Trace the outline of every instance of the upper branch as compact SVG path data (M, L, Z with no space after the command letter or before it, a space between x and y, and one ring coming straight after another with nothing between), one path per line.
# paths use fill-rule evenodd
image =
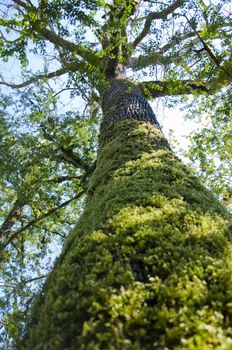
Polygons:
M191 94L196 95L206 94L210 95L215 93L225 86L229 85L230 80L221 82L216 79L211 81L195 80L187 80L165 81L149 81L140 83L139 85L142 89L144 93L148 97L154 98L168 96L174 96Z
M219 67L221 67L221 62L216 56L211 49L206 43L201 36L199 32L198 33L194 26L185 14L184 16L198 38L199 40L202 44L204 49L207 53L213 62Z
M178 0L169 6L165 9L159 12L151 12L146 18L145 22L144 27L135 40L134 39L133 47L136 48L138 44L142 41L149 32L153 21L158 19L162 19L166 18L169 14L173 13L173 12L184 4L185 0Z
M130 60L129 65L128 63L127 68L131 68L136 70L148 67L150 65L160 65L165 66L169 65L173 63L177 64L181 61L181 57L176 55L174 56L163 56L156 52L153 53L149 55L141 55L137 57L131 57Z
M72 64L70 64L70 65L64 68L62 68L56 71L46 74L42 74L36 75L30 79L22 83L18 84L13 84L5 82L2 76L0 74L2 81L0 81L0 85L4 85L14 89L21 88L23 88L37 81L41 80L45 80L63 75L64 74L71 70L72 67L74 71L74 66L75 66L77 70L78 65Z
M57 34L56 34L54 30L49 29L43 25L43 21L40 17L40 13L39 9L32 5L29 5L21 0L11 0L17 5L22 7L29 12L33 12L35 15L34 19L27 18L32 28L39 36L48 41L52 43L57 47L60 47L82 57L85 61L95 66L99 66L100 61L96 54L88 49L85 48L81 45L76 44L70 41L63 38Z
M99 58L92 52L88 49L88 50L81 46L67 40L61 37L53 31L48 29L49 28L43 28L39 23L35 22L31 23L31 24L34 30L43 38L54 44L57 47L61 47L65 50L71 51L73 53L78 55L84 59L90 64L95 66L99 66L100 62Z
M23 1L21 0L12 0L14 3L22 7L27 10L37 9L32 5L29 5Z
M201 42L205 51L209 54L210 58L221 68L223 63L218 61L217 58L209 47L206 43L206 40L203 40L203 37L206 36L206 31L200 30L198 31L192 27L193 31L185 32L180 35L175 35L169 39L169 42L157 50L152 51L148 54L131 57L127 66L129 68L135 69L139 69L144 68L150 65L159 64L166 66L172 63L179 64L182 60L182 55L180 51L187 45L191 44L193 48L193 44L197 44ZM210 39L212 40L220 38L220 34L219 30L215 30L215 24L214 27L214 31L213 36L211 35ZM225 22L218 27L218 29L226 28L227 27L231 27L231 22ZM172 49L174 49L180 45L179 50L175 51L175 54L170 54L167 56L163 55ZM207 28L207 32L211 32L211 24ZM185 42L190 39L192 41Z

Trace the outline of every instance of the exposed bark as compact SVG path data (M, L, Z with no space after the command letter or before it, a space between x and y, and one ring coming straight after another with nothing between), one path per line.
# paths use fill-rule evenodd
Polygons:
M139 86L137 86L125 80L111 79L109 81L109 88L104 89L102 93L102 106L104 117L102 124L102 129L109 127L114 123L120 121L127 119L144 121L149 122L155 126L160 129L159 125L154 113L144 97L143 93Z

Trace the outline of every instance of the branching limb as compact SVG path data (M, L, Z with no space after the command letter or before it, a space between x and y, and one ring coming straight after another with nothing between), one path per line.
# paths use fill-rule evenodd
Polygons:
M33 10L37 9L32 5L33 4L29 5L23 1L21 0L12 0L14 3L22 7L27 10Z
M193 26L191 22L187 17L186 15L184 16L191 27L201 43L202 43L203 47L208 54L211 59L217 66L221 68L221 62L216 56L211 49L206 43L203 39L198 31L197 32L194 26Z
M61 153L60 157L61 159L66 161L66 162L70 163L76 167L79 167L85 171L89 171L89 165L84 159L80 157L75 153L71 147L64 147L60 145L59 146L60 151L61 149Z
M60 90L53 95L55 97L62 93L62 92L74 90L77 90L77 87L70 87L68 88L64 88Z
M3 79L2 75L0 75L1 81L0 80L0 85L8 86L9 87L15 89L23 88L27 86L40 80L42 80L46 81L49 79L61 76L69 72L82 71L86 65L84 62L80 62L76 61L78 62L73 62L68 64L63 68L59 69L56 71L46 74L39 74L34 76L28 80L22 83L18 84L12 84L7 82Z
M80 56L92 65L97 66L99 66L101 63L100 59L92 52L79 45L78 45L63 38L58 35L53 31L46 28L42 28L40 24L36 22L31 23L31 24L34 30L43 38L54 44L56 47L60 47L71 52Z
M9 44L13 44L17 42L18 39L10 40L5 37L1 30L0 31L0 38L3 39L4 42Z
M173 63L177 64L181 61L181 57L179 56L166 56L161 55L155 52L149 55L141 55L137 57L131 57L129 64L126 68L131 68L136 70L148 67L150 65L161 65L165 66L169 65Z
M61 153L59 156L59 158L75 166L76 167L78 167L85 171L87 173L89 173L91 168L91 167L85 159L84 159L75 152L73 150L74 146L66 147L62 146L56 139L56 138L49 133L46 129L47 128L42 127L43 132L46 138L56 144L58 149Z
M164 81L153 81L143 82L139 84L147 97L154 98L168 96L172 96L192 94L198 95L203 94L212 94L216 92L229 84L229 81L221 83L216 79L208 82L201 80L186 80L168 81L162 82Z
M66 73L67 73L70 68L64 68L57 70L57 71L46 74L42 74L36 75L30 79L22 83L18 84L15 84L7 83L3 78L1 74L0 77L2 80L0 81L0 85L3 85L14 89L23 88L31 84L40 80L48 80L48 79L60 76Z
M29 5L23 1L21 0L13 0L14 3L22 7L28 11L36 13L34 14L39 18L36 20L30 21L30 25L35 31L38 34L44 39L47 40L55 45L55 47L60 47L82 57L87 62L92 65L97 66L98 66L102 63L94 52L87 49L80 45L78 45L63 38L57 34L56 34L54 30L49 29L41 25L41 22L39 17L38 16L39 12L39 8L34 7L33 5Z
M32 6L34 6L32 2L29 0L25 0Z
M71 181L75 179L80 180L84 177L82 176L61 176L51 179L47 180L50 182L57 183L61 183L67 181Z
M1 282L0 280L0 287L11 288L15 289L23 287L21 286L23 285L34 282L35 281L43 279L47 277L47 275L40 275L42 276L38 276L25 280L20 281L22 282L16 283L11 283Z
M146 18L145 22L144 27L135 40L134 41L133 46L135 49L138 45L146 36L150 31L151 26L153 21L159 19L165 19L169 14L173 13L173 12L184 4L185 0L178 0L173 3L173 4L169 6L165 9L159 12L151 12Z
M47 273L46 275L37 276L29 279L23 280L21 282L17 284L17 288L19 285L24 285L30 283L43 279L47 277Z
M160 54L160 55L165 53L169 50L177 45L181 44L184 41L190 38L194 38L196 36L195 32L189 32L178 36L178 35L172 37L169 42L162 47L156 52Z
M0 245L0 250L4 250L9 244L23 232L35 225L42 220L54 214L61 209L65 207L72 202L80 198L84 195L85 191L85 190L80 191L77 195L70 199L61 203L61 204L51 209L46 213L43 214L37 218L32 220L25 225L17 231L13 233L5 240Z
M142 0L121 0L123 1L114 0L111 4L107 4L106 8L110 10L102 17L107 19L104 24L100 29L95 32L105 52L105 56L103 60L104 72L106 76L113 76L114 74L117 76L125 76L125 65L124 63L128 61L129 54L129 50L127 36L127 32L126 28L130 23L132 17L136 12Z
M193 40L198 42L199 40L196 36L196 32L190 32L181 35L177 35L172 37L169 42L159 49L147 55L141 55L137 57L131 57L129 63L128 68L140 69L152 64L156 64L167 65L174 63L176 64L181 61L181 56L176 54L175 56L164 56L165 53L174 47L180 44L186 40L191 38L195 38Z

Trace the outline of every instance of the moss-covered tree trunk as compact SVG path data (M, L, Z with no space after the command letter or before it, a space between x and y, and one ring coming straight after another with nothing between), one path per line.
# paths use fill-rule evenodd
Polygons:
M232 324L231 251L229 225L229 216L213 196L174 155L160 130L154 114L139 90L122 81L111 80L111 86L103 92L103 104L104 118L101 131L97 165L89 186L85 211L76 228L69 236L61 256L31 311L31 318L23 342L18 348L32 350L85 350L124 349L143 350L194 349L203 350L232 348Z

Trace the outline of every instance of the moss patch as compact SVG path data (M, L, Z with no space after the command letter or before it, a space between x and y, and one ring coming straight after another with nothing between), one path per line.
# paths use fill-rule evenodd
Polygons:
M149 124L136 121L124 121L116 124L101 135L101 142L96 169L90 183L85 211L76 228L68 238L62 254L49 278L43 292L32 307L29 330L18 349L46 350L77 350L128 349L191 350L232 349L232 330L231 326L232 310L231 260L232 254L229 227L229 215L208 190L203 187L189 170L174 156L162 134Z

